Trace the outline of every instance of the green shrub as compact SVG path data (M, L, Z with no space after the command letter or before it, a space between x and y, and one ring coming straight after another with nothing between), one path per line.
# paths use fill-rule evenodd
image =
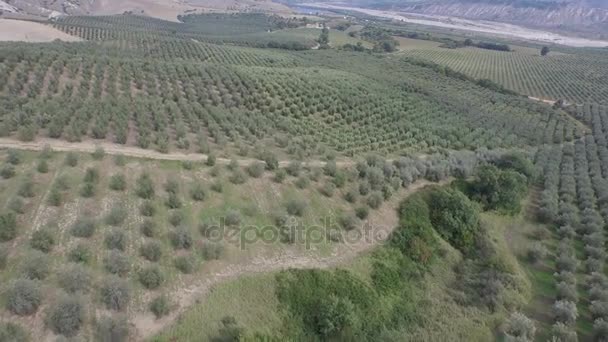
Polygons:
M34 249L38 250L45 253L49 253L52 249L55 243L54 233L47 229L41 229L34 232L30 240L30 246Z
M92 257L92 254L86 245L82 244L77 244L68 254L68 260L76 263L80 263L87 264L91 261Z
M169 223L175 227L176 227L182 224L184 221L186 217L185 218L185 213L181 211L174 211L169 217Z
M303 189L308 188L308 187L310 183L309 178L305 176L300 176L295 182L295 184L298 188Z
M365 181L366 182L361 182L359 185L359 191L360 195L365 196L369 194L371 190L370 187L369 183Z
M61 205L63 200L62 195L60 191L56 185L54 185L51 189L48 196L47 201L48 205L57 207Z
M293 177L297 177L300 175L301 167L301 163L298 161L291 161L287 167L286 170L289 175Z
M151 238L156 236L157 232L157 226L155 222L151 220L147 219L142 222L140 229L143 235Z
M59 274L58 280L59 286L63 289L68 293L87 293L91 287L92 281L92 277L90 273L86 268L79 264L74 264L64 267L63 269Z
M72 152L68 152L66 155L64 164L67 165L71 167L74 167L78 165L78 159L79 161L78 155Z
M483 204L485 210L502 210L508 213L515 213L519 212L521 207L520 203L527 192L527 178L523 175L515 171L503 171L492 165L482 166L478 171L476 178L472 181L468 191L472 199Z
M85 182L81 187L80 191L79 192L80 196L84 198L90 198L94 197L96 193L96 189L95 184L87 182Z
M211 187L210 187L212 191L216 192L217 193L222 193L223 191L223 184L221 181L217 181L213 183L212 183Z
M330 182L326 182L319 190L320 193L327 197L332 197L334 194L336 188L335 184Z
M10 149L7 151L7 155L6 162L7 162L13 165L17 165L21 163L22 159L22 156L20 151L14 149Z
M96 168L95 168L90 167L86 169L84 178L83 179L84 182L87 183L96 183L98 182L100 177L99 172Z
M17 194L22 197L26 198L30 198L35 197L35 188L34 190L35 185L33 180L31 177L27 176L21 184L18 190Z
M156 211L156 207L155 207L153 202L148 200L143 202L140 207L140 214L146 217L151 217L155 215Z
M286 177L286 171L283 169L277 169L275 173L273 179L274 182L279 183L283 183Z
M362 220L366 219L367 218L369 214L369 210L368 207L364 206L360 206L355 209L355 213L358 218Z
M355 203L357 200L358 193L354 190L351 189L344 194L344 198L347 202L351 203Z
M71 296L64 296L50 308L45 320L47 325L54 333L70 337L76 335L85 321L85 308L80 298Z
M251 164L246 168L248 175L254 178L258 178L262 176L264 172L265 167L263 166L265 165L260 162L255 162Z
M9 179L15 176L16 174L15 168L11 165L9 164L5 164L0 170L0 176L4 179Z
M128 282L119 278L115 277L110 277L104 281L100 288L100 297L102 302L106 307L108 309L113 310L120 311L125 309L129 303L131 298L131 291Z
M195 266L194 262L192 258L187 256L177 256L174 260L174 264L177 269L181 272L185 274L189 274L193 273Z
M448 189L439 189L431 192L429 200L430 219L433 226L442 237L456 248L462 251L469 251L473 245L480 226L479 221L479 214L475 204L470 201L467 197L458 190Z
M4 245L0 244L0 270L2 270L6 268L8 259L9 252L8 248Z
M113 250L106 255L103 260L104 267L109 273L123 277L129 273L131 269L131 263L127 255L117 250Z
M122 224L127 219L128 213L125 204L119 203L114 205L105 217L105 221L107 225L114 226L118 226Z
M271 171L274 170L278 169L279 165L279 162L277 158L273 153L267 152L265 153L264 154L264 160L266 169Z
M186 161L182 161L181 165L184 170L188 170L189 171L194 169L195 165L192 161L190 161L184 160Z
M10 241L16 238L18 233L17 219L15 213L11 212L7 212L0 215L0 242L5 242Z
M113 230L105 234L104 243L107 249L124 251L126 247L127 238L125 233L121 230Z
M227 226L236 226L240 224L241 222L241 214L237 210L231 209L229 210L228 210L224 218L224 221Z
M44 160L40 160L37 165L37 171L44 174L49 172L49 169L47 161L43 159Z
M346 183L346 175L345 173L340 171L341 172L336 172L336 173L333 178L332 181L336 186L338 188L343 188Z
M216 260L220 259L222 255L224 250L224 246L220 243L208 242L204 242L200 247L199 251L204 260Z
M190 195L193 200L198 201L204 201L206 197L206 192L202 184L198 183L194 183L191 188L190 191Z
M169 235L171 243L175 249L190 249L193 243L193 239L191 234L189 230L183 227L179 227L172 231Z
M214 154L210 153L207 157L206 161L206 165L211 167L215 165L216 163L216 158Z
M118 191L123 191L125 190L127 185L125 176L122 174L115 174L111 176L109 183L109 187L111 190Z
M371 194L367 198L366 202L369 207L373 209L378 209L382 204L384 199L381 193L375 192Z
M96 222L91 219L82 217L76 220L76 221L72 226L70 230L72 236L80 238L89 238L93 236L95 232L96 228Z
M125 156L121 155L122 154L118 154L114 156L114 164L121 167L126 165L126 160Z
M421 195L413 195L401 202L399 209L399 225L390 238L390 243L399 249L403 254L411 259L419 265L424 266L428 265L434 258L436 249L438 248L438 242L435 236L435 231L431 222L429 207Z
M25 277L30 279L37 280L44 280L50 273L50 261L48 257L41 252L34 250L27 256L23 262L22 267L22 272Z
M150 266L143 269L138 272L138 277L141 284L147 289L155 289L159 287L164 281L164 277L159 267L155 266Z
M242 184L243 184L247 181L247 177L245 173L240 169L239 170L238 168L234 170L229 178L230 182L237 185Z
M129 337L129 327L128 323L129 321L127 317L121 314L115 314L111 316L104 316L97 321L95 332L95 341L102 342L124 342L128 341Z
M333 177L335 176L338 170L337 169L336 161L330 160L325 165L323 169L324 174L328 176Z
M173 193L169 193L169 195L166 201L165 200L165 205L170 209L177 209L182 207L182 204L181 200L177 194Z
M42 302L42 295L36 282L28 279L19 279L14 281L8 289L6 295L6 308L12 313L21 316L27 316L35 313Z
M154 188L154 184L149 174L144 173L136 180L136 193L140 198L145 199L150 199L154 197L155 192Z
M102 146L97 146L92 154L92 158L95 160L100 160L104 158L105 156L105 151Z
M167 193L177 195L175 194L179 194L179 184L177 180L173 179L168 179L164 185L164 188Z
M150 310L155 316L158 319L162 317L168 315L171 310L171 305L169 300L167 296L163 295L161 295L152 300L149 306Z
M3 321L0 325L0 342L26 342L30 340L29 335L21 326L10 322L3 323Z
M357 217L350 214L345 214L341 216L340 221L340 225L341 225L343 229L350 231L355 229L358 228L359 224Z
M155 262L159 261L162 255L162 247L160 243L156 241L149 241L151 242L144 243L140 248L140 253L143 257L149 261Z
M295 199L290 199L292 200L288 200L285 206L288 214L290 215L297 216L303 216L304 212L305 212L307 207L307 203L303 200Z

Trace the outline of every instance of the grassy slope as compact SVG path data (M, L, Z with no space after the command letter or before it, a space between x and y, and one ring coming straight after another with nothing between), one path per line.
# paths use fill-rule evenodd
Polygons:
M454 268L461 260L460 254L444 242L443 247L446 253L424 278L413 286L414 296L417 301L416 317L420 318L416 325L409 326L391 333L400 340L409 341L444 341L448 335L452 341L486 341L494 339L498 327L504 319L504 313L489 314L484 310L459 304L453 295L452 285L456 277ZM271 274L259 276L241 278L217 287L208 298L204 299L183 315L180 321L162 334L156 337L154 341L171 341L186 338L204 338L200 332L204 330L206 336L217 334L219 327L219 318L228 315L234 316L249 333L264 332L280 327L280 317L277 312L279 306L272 292L275 281L275 277ZM529 303L524 312L531 314L534 307L547 293L546 284L527 268L525 264L519 263L516 252L510 249L513 226L525 230L533 230L537 225L522 220L520 217L511 218L485 212L482 217L490 230L492 238L497 244L501 258L514 269L520 285L518 291L512 291L507 296L507 300L518 305ZM345 267L367 282L371 282L372 259L371 255L364 255ZM518 238L529 239L523 232Z

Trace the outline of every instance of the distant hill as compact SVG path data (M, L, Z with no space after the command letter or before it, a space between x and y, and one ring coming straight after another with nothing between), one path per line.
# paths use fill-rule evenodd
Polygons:
M349 0L320 1L316 2L333 2L348 3L355 6L383 9L389 9L431 15L449 16L480 20L490 20L516 24L529 27L547 29L556 31L581 33L598 38L608 38L608 1L604 0ZM288 0L283 0L289 2L310 2L312 1Z
M177 15L186 13L215 11L224 12L228 11L251 12L275 12L288 13L289 9L285 6L270 0L150 0L20 0L0 0L0 14L13 16L18 15L41 17L46 17L60 15L93 15L120 14L124 12L130 12L138 14L142 14L169 20L176 20Z

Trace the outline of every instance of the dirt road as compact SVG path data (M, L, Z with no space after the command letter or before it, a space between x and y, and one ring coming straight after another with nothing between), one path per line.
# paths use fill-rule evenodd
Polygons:
M136 147L104 142L94 142L90 141L80 142L70 142L45 138L40 138L31 142L24 142L8 138L0 138L0 149L14 149L34 151L41 151L49 146L53 151L62 152L71 152L92 153L99 147L103 148L106 154L148 159L176 161L206 161L209 156L205 154L176 152L164 153L156 151ZM302 162L302 166L317 167L321 167L325 165L326 161L314 160ZM242 166L247 166L260 160L249 158L240 158L235 160ZM349 160L336 161L337 166L347 166L354 165L354 161ZM216 158L216 163L224 165L231 163L232 159L222 158ZM279 166L287 166L291 161L279 161Z

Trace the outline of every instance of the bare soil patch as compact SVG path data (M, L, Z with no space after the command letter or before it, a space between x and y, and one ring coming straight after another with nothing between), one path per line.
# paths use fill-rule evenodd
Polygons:
M50 26L35 22L18 20L0 19L0 41L13 41L36 42L50 42L57 39L64 41L80 41L81 39L67 34Z

